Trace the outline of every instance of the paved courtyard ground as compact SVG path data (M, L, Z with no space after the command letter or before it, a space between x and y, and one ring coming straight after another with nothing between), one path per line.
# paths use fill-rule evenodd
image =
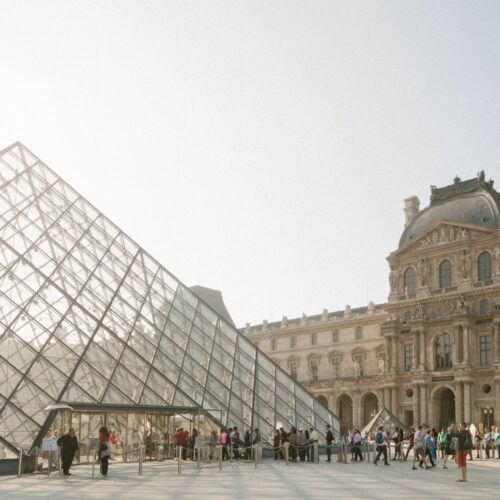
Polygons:
M0 476L0 499L155 499L175 498L180 499L254 499L296 498L304 499L327 498L384 499L487 499L500 498L500 460L475 460L468 464L469 483L457 483L458 469L453 461L447 470L442 469L442 460L435 469L413 471L409 462L375 466L371 463L351 463L289 464L266 459L257 470L252 463L224 463L223 472L219 471L216 464L206 466L198 472L193 464L188 463L184 465L182 474L178 476L176 464L169 462L144 464L143 475L139 477L137 464L110 463L109 479L91 478L91 466L74 466L70 478L62 478L55 474L49 478L45 475L28 474L20 478L13 476Z

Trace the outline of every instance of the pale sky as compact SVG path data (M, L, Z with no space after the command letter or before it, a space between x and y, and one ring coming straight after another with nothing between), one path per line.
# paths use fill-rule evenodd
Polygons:
M18 139L187 285L199 284L220 290L237 326L320 312L367 305L368 301L386 302L388 291L387 255L396 249L404 225L403 198L416 194L427 207L431 185L449 185L456 175L468 179L482 169L500 185L500 0L494 1L352 1L287 0L221 1L10 1L0 0L0 150Z

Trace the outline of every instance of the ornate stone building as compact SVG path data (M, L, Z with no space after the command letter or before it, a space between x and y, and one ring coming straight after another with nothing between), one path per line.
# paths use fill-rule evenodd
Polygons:
M388 256L390 292L387 303L354 309L346 306L345 310L289 320L285 317L279 322L247 325L242 331L274 360L316 395L341 418L357 425L365 425L377 409L386 406L405 424L429 423L436 426L462 420L489 425L500 424L500 194L493 189L493 181L486 182L483 171L475 178L465 181L456 178L452 184L443 188L431 187L430 206L420 211L418 197L405 199L406 224L397 249Z

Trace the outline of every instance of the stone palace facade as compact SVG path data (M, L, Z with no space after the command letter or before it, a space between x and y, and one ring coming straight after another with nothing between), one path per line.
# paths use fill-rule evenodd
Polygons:
M418 197L405 199L406 224L398 248L388 256L390 292L387 303L352 309L347 305L344 311L329 312L325 309L321 314L276 322L244 327L241 331L341 418L353 425L365 425L379 408L386 406L406 425L425 423L439 426L463 420L487 425L500 424L500 195L480 171L476 178L464 181L456 178L453 184L442 188L431 187L431 205L420 211Z

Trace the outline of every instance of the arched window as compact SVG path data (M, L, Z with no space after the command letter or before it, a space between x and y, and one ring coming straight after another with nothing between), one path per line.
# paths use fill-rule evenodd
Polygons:
M489 313L489 303L487 299L484 299L480 301L479 306L479 311L481 315L484 315Z
M411 268L411 267L406 270L404 274L405 290L405 294L414 294L416 290L416 274L414 268Z
M444 333L437 339L436 346L436 369L442 369L452 367L452 348L450 335L448 333Z
M479 255L478 260L478 277L479 281L484 281L492 279L492 258L490 252L484 252Z
M452 286L452 266L450 260L444 260L439 267L439 280L441 288L447 288Z
M412 314L411 311L406 311L404 315L404 323L406 323L410 322L412 318Z

